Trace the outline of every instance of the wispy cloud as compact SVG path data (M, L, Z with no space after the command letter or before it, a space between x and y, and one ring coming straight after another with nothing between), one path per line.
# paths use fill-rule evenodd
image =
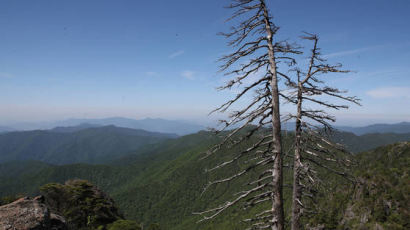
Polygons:
M366 78L370 79L371 78L374 80L378 78L382 79L387 77L391 80L397 78L401 78L405 76L403 75L409 75L410 73L410 69L401 68L399 67L395 67L395 69L377 69L373 71L364 72L360 72L360 76Z
M375 49L381 46L371 46L373 47L368 47L356 49L348 50L337 52L332 53L322 56L325 58L341 57L346 56L352 55L356 54L361 53Z
M172 59L177 57L180 56L186 52L184 50L180 50L178 51L177 51L169 55L168 57Z
M181 76L187 79L192 80L194 79L195 73L195 72L188 70L184 71L181 73Z
M157 72L149 71L144 73L148 76L153 76L151 77L155 76L158 76L158 73Z
M384 44L366 47L355 49L348 50L337 52L332 53L322 56L325 58L341 57L346 56L357 54L361 53L378 49L393 48L395 48L406 47L410 45L410 42L401 42L403 43L388 44Z
M365 93L368 95L375 98L406 98L410 99L410 87L382 87L384 88L380 88L368 91Z

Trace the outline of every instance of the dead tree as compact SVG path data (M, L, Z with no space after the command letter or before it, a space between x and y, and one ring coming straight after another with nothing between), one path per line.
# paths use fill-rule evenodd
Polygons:
M226 130L231 126L239 125L239 127L229 131L220 143L209 150L207 156L219 151L224 145L235 146L253 136L257 135L258 141L248 148L240 152L233 158L216 166L208 171L219 169L235 163L246 157L252 156L247 162L248 164L244 170L222 179L210 182L207 187L237 179L252 170L260 170L260 176L253 181L249 182L248 186L233 199L220 206L213 209L197 213L203 216L203 220L212 219L226 209L244 201L246 207L269 203L270 208L247 220L250 224L250 229L261 229L284 230L284 217L282 191L283 185L283 165L280 111L279 99L282 94L278 86L279 78L287 76L278 71L278 63L281 62L285 65L292 65L295 61L291 56L299 52L296 47L285 41L274 41L275 36L279 28L273 23L268 8L264 0L233 0L228 8L236 10L228 20L237 19L243 20L228 33L222 33L226 38L230 39L229 45L236 50L231 54L221 58L223 65L219 68L227 75L233 76L231 80L218 89L230 89L235 86L241 87L241 91L232 99L212 112L225 112L246 95L253 92L254 96L250 103L240 110L230 113L229 119L220 121L224 125L220 131ZM249 128L244 135L237 137L244 128ZM268 127L269 132L257 132ZM250 83L243 83L255 77Z
M348 109L347 105L326 101L324 99L338 100L359 105L359 100L355 97L345 96L346 91L327 86L323 80L324 75L332 73L348 73L349 71L341 69L341 64L333 65L327 64L325 59L320 57L320 48L318 48L318 36L306 33L301 38L308 41L313 41L313 47L310 53L307 66L307 70L304 72L297 68L292 69L297 78L296 83L288 79L287 85L294 91L286 98L291 102L296 104L297 110L296 115L291 115L288 117L296 120L295 135L295 144L293 164L293 180L292 211L291 230L297 230L301 229L301 217L304 212L308 212L308 205L304 201L304 194L307 197L312 197L316 187L320 185L320 178L318 175L317 170L321 168L328 172L337 174L344 177L348 176L345 169L350 165L349 156L350 154L344 150L342 146L334 143L329 138L329 134L332 129L331 123L336 119L327 112L330 109ZM305 199L307 203L309 199Z

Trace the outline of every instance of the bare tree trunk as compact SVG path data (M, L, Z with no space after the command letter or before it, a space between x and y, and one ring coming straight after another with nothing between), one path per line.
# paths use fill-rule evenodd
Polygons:
M279 104L279 95L277 74L276 65L273 42L273 35L271 25L269 19L269 15L264 1L260 1L263 5L264 15L264 20L266 28L270 70L272 76L271 77L270 86L271 84L272 108L272 124L273 144L272 157L274 160L272 175L273 179L272 180L274 188L272 195L272 209L273 213L272 222L272 230L283 230L284 228L283 194L282 196L283 185L282 152L281 130L281 126Z
M219 132L235 125L241 125L228 133L219 144L213 147L206 153L207 157L221 150L222 146L234 147L256 135L258 140L254 145L241 151L231 159L221 163L207 171L209 172L244 160L245 157L250 157L250 161L244 161L245 168L230 176L212 181L206 186L205 190L210 186L235 180L255 170L259 170L260 175L251 179L250 186L235 195L235 198L215 208L195 213L203 216L202 221L212 219L228 208L243 202L245 209L261 206L265 208L265 204L267 204L266 210L258 213L251 217L243 220L251 225L251 229L261 229L284 230L283 185L283 160L281 128L280 97L287 97L279 91L278 82L280 77L291 80L277 69L277 60L285 60L289 66L297 61L290 55L301 54L297 47L285 41L275 42L274 37L279 28L271 20L268 8L264 0L232 0L232 3L227 7L236 10L228 20L241 18L241 22L231 28L230 33L220 33L230 39L228 45L236 48L234 52L219 59L224 62L220 67L221 71L226 71L225 75L232 75L236 77L218 89L230 89L234 86L239 86L243 89L236 96L213 111L225 112L245 94L254 91L255 95L254 99L242 109L230 113L229 119L221 120L223 127ZM244 83L243 79L248 79L259 71L264 74L257 80L251 79L252 83ZM240 131L248 127L250 130L244 135L240 135ZM267 135L265 129L266 125L271 125L271 129Z
M320 48L317 47L318 37L313 34L305 33L302 39L309 40L314 42L307 71L304 73L297 68L294 69L297 75L297 82L288 82L287 84L297 89L297 93L296 97L289 97L291 102L297 104L297 114L291 117L296 118L295 143L293 170L293 180L292 209L291 230L296 230L303 229L301 222L301 217L306 214L313 201L309 199L302 199L305 197L313 197L312 191L317 191L314 187L321 186L318 173L309 163L313 163L315 167L320 167L343 177L348 177L344 169L350 165L350 160L343 157L347 152L340 146L329 141L325 135L320 133L320 126L324 127L324 130L331 130L331 126L328 122L334 122L335 118L322 109L312 109L302 107L305 101L330 109L348 109L347 105L334 104L321 100L317 96L327 96L336 98L360 105L359 100L355 97L344 96L345 91L327 86L324 82L318 78L320 74L335 73L346 73L350 71L340 69L342 64L333 65L327 64L325 59L320 58Z
M300 230L300 224L302 195L302 189L300 183L301 172L302 168L301 161L300 156L301 158L301 141L302 129L301 125L302 125L301 121L302 117L302 85L300 81L298 83L297 106L296 126L295 139L296 137L295 144L295 150L293 168L293 183L292 206L292 211L291 230Z

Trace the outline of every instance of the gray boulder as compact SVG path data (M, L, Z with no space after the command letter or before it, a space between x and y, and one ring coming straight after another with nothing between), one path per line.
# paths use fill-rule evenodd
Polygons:
M37 197L32 199L27 197L25 197L6 205L0 206L0 230L66 230L67 228L65 219L62 217L49 212L49 208L45 205L42 197Z

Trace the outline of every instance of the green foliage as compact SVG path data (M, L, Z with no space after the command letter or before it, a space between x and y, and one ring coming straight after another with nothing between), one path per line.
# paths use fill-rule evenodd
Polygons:
M66 182L64 185L55 183L44 185L40 190L45 199L45 203L49 206L52 211L60 214L65 217L69 225L70 229L97 229L102 226L105 226L117 220L122 219L122 216L119 212L112 199L87 181L83 180L72 180Z
M107 230L140 230L142 229L139 224L138 225L135 221L125 220L118 220L113 223L109 225L108 226ZM154 230L153 228L152 230Z
M406 143L400 143L378 148L372 151L358 154L356 158L358 162L358 166L352 170L358 179L358 184L340 184L340 182L334 182L334 187L328 190L328 196L321 199L319 204L320 210L318 214L307 222L314 226L323 224L329 229L376 229L376 225L385 229L407 229L410 225L410 214L408 208L410 201L408 194L410 190L409 178L410 164L410 142Z
M13 202L16 201L16 200L21 198L25 196L22 195L8 195L10 196L5 196L0 198L0 206L3 205L5 205Z
M160 225L156 223L153 223L149 225L147 229L148 230L161 230Z

